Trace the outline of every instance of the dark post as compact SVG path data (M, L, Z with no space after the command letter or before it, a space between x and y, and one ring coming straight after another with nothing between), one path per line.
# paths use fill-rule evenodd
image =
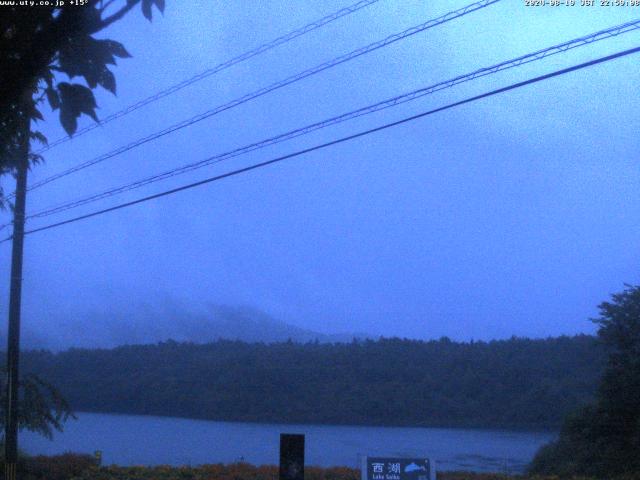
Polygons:
M280 434L280 459L279 480L304 480L304 465L305 443L305 436L301 434Z
M24 230L29 144L30 122L26 117L22 143L16 165L16 190L14 210L10 288L7 360L7 386L5 432L5 480L16 480L18 445L18 420L17 416L19 395L19 361L21 298L23 253Z

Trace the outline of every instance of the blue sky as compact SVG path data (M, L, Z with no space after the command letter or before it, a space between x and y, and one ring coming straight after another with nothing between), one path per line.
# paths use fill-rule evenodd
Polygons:
M260 170L82 222L31 235L26 240L23 305L25 338L45 344L99 344L114 317L144 323L140 311L205 313L211 304L251 306L289 323L327 333L354 331L422 338L486 339L519 336L539 337L595 331L588 318L597 315L596 305L628 283L638 283L640 196L637 54L481 101ZM196 160L498 62L639 17L640 7L525 7L523 1L504 1L317 75L29 193L27 205L32 212ZM348 4L345 0L316 2L275 0L223 2L171 0L164 14L149 24L137 10L102 35L123 42L133 56L117 66L118 95L97 91L101 117ZM383 1L219 74L47 152L45 164L34 169L29 180L33 182L334 57L467 4L459 1ZM639 45L640 32L634 32L512 70L494 75L391 109L60 215L32 222L30 228L160 191L378 125L534 76ZM8 298L10 247L0 245L0 295ZM55 113L49 113L40 128L52 140L63 134Z

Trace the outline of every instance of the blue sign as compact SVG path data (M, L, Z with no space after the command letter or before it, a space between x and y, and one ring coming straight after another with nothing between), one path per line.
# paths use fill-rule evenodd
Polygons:
M386 457L364 457L362 463L361 480L435 480L435 466L431 460L426 458L408 458Z

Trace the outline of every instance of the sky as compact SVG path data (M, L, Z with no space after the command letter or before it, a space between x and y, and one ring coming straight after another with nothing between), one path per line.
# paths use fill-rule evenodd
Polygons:
M160 340L151 328L169 312L207 319L213 304L250 308L291 324L324 333L354 332L425 339L447 336L460 341L594 333L598 304L628 284L639 284L640 200L638 89L640 53L466 105L254 171L107 214L27 236L24 256L23 339L29 345L55 347L131 342L126 325L136 326L136 342ZM247 103L28 193L27 212L34 212L216 154L468 72L640 17L640 7L527 7L522 0L504 0L481 10L428 30ZM147 22L137 10L99 35L122 42L134 57L120 60L116 70L118 96L97 90L100 118L347 5L349 0L274 0L223 2L170 0L164 13ZM468 4L463 1L380 0L375 4L202 81L45 153L46 162L29 172L32 183L303 70ZM640 45L640 30L432 94L412 102L57 215L29 222L26 228L34 228L219 174L393 121L516 82ZM0 244L0 298L8 299L10 243ZM64 135L56 114L46 109L38 127L51 141ZM6 319L7 302L0 302L0 315ZM11 190L11 178L2 178L4 190ZM80 127L93 121L82 117Z

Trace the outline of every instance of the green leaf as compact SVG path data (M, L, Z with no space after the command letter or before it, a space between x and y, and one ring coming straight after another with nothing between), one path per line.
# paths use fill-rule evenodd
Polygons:
M49 88L53 88L53 81L54 77L52 72L49 67L49 69L47 69L43 76L44 79L46 83Z
M60 113L60 120L65 130L69 135L73 135L77 128L77 118L83 113L98 121L95 111L96 106L95 98L91 89L79 84L70 84L62 81L58 86L60 93L61 102Z
M44 119L41 113L35 106L35 103L32 107L30 114L30 117L37 120L41 120L43 121Z
M116 65L113 49L120 50L113 42L105 40L97 40L89 36L85 36L80 38L77 38L60 49L59 56L59 61L60 69L71 78L78 76L83 76L91 88L96 87L104 69L107 64Z
M52 87L48 87L45 91L46 94L50 105L52 109L54 111L60 107L60 99L58 94L56 90Z
M43 163L44 162L44 158L42 155L34 153L33 154L32 152L28 154L29 158L29 166Z
M96 40L92 38L88 46L88 52L91 57L91 62L98 64L106 64L117 65L114 56L112 41L106 40Z
M102 29L102 15L101 10L96 2L90 2L94 5L85 5L82 10L82 17L83 27L84 31L89 32L96 32Z
M102 73L98 81L101 86L115 95L116 93L116 81L115 77L112 72L105 68Z
M107 46L112 54L117 57L122 58L131 58L131 55L120 42L115 41L111 40L102 40L102 43Z
M152 2L155 0L142 0L142 12L145 17L150 21L152 21Z
M68 105L63 101L60 111L60 121L63 127L69 136L73 135L77 129L77 116L70 105Z
M33 131L29 133L32 140L38 140L41 144L45 145L49 144L47 139L41 132L37 131Z
M158 9L161 13L164 13L165 5L165 0L155 0L155 3Z
M100 78L102 73L100 66L92 62L88 62L85 66L82 74L90 88L93 89L97 87Z

